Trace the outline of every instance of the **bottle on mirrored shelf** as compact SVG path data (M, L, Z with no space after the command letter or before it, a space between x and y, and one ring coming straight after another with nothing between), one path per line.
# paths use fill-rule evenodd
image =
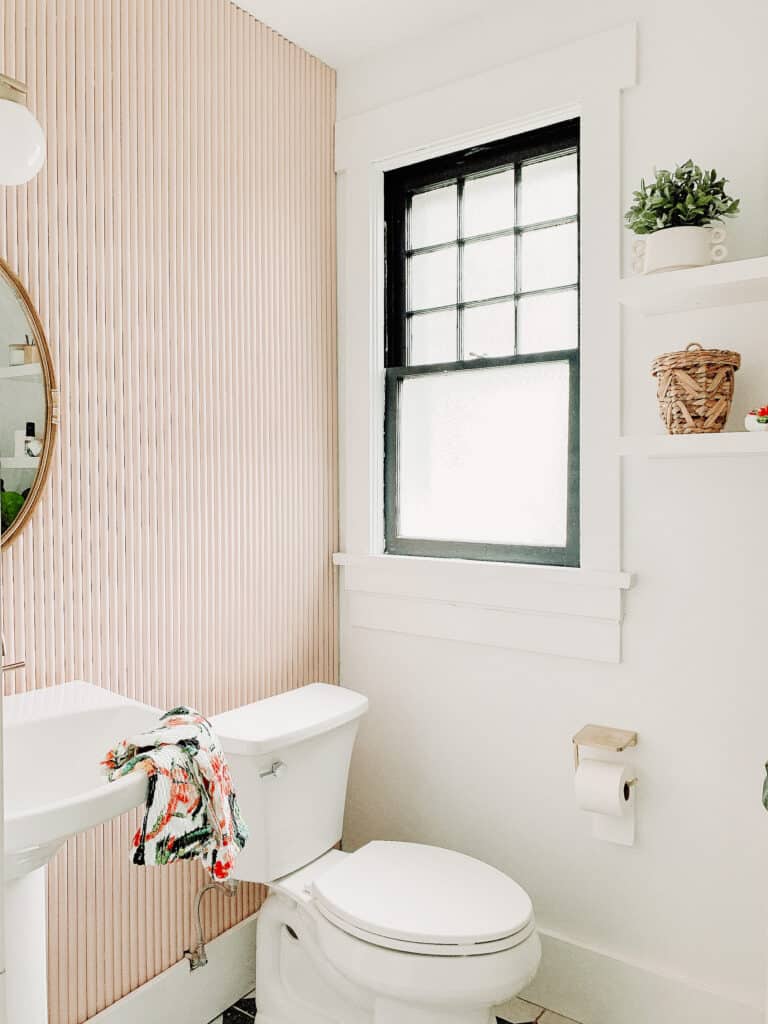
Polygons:
M33 458L39 458L42 451L43 445L42 440L35 436L35 425L33 421L27 421L24 442L24 455Z

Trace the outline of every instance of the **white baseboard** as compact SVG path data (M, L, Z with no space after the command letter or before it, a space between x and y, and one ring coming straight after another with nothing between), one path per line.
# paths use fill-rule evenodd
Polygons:
M617 959L607 954L580 946L544 931L541 935L543 951L541 968L532 985L522 993L523 998L585 1024L678 1024L685 1021L700 1024L722 1024L727 1021L742 1024L765 1024L764 1008L742 1002L727 992L700 989L688 980L656 972L648 967Z
M185 1024L206 1024L254 988L256 959L256 913L207 944L208 965L191 973L187 960L181 961L90 1019L87 1024L166 1024L170 1021L179 1021Z
M764 1008L744 1003L728 993L702 989L688 981L581 946L542 931L543 960L536 979L522 995L530 1001L585 1024L679 1024L684 1021L699 1024L720 1024L734 1020L740 1024L765 1024ZM173 1019L189 1024L206 1024L255 987L256 915L252 916L207 944L209 963L205 968L191 973L185 959L95 1016L87 1024L165 1024Z

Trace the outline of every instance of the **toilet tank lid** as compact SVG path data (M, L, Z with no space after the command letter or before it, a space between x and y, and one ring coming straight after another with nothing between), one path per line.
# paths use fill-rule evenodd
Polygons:
M214 716L211 721L225 752L253 756L266 754L278 748L294 744L349 722L363 715L369 705L365 696L340 686L323 683L313 683Z

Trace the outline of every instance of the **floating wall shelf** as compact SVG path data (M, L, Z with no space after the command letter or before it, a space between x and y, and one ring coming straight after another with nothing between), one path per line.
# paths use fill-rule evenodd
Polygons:
M624 437L620 439L619 452L622 456L640 456L654 459L701 458L746 455L768 455L768 432L745 432L725 432L717 434L675 435L655 435L635 437Z
M768 257L764 256L745 260L730 261L697 268L644 275L640 274L621 279L619 283L619 301L627 307L638 310L648 315L657 315L730 305L768 301Z
M18 380L31 382L33 383L42 380L42 369L40 363L31 363L16 366L0 367L0 381L5 380Z

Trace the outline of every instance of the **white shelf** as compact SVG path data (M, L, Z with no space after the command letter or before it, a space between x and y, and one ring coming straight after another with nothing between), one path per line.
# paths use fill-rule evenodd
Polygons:
M40 462L40 457L35 458L27 456L21 457L6 457L0 458L0 469L38 469Z
M768 257L764 256L745 260L730 261L697 268L664 272L645 275L639 274L619 280L619 300L623 305L650 315L655 315L754 302L768 301Z
M11 379L32 382L42 380L42 368L40 363L31 363L14 366L0 367L0 380Z
M675 435L659 435L624 437L620 439L619 452L622 456L638 456L654 459L701 458L748 455L768 455L768 432L748 432L744 431L713 434Z

